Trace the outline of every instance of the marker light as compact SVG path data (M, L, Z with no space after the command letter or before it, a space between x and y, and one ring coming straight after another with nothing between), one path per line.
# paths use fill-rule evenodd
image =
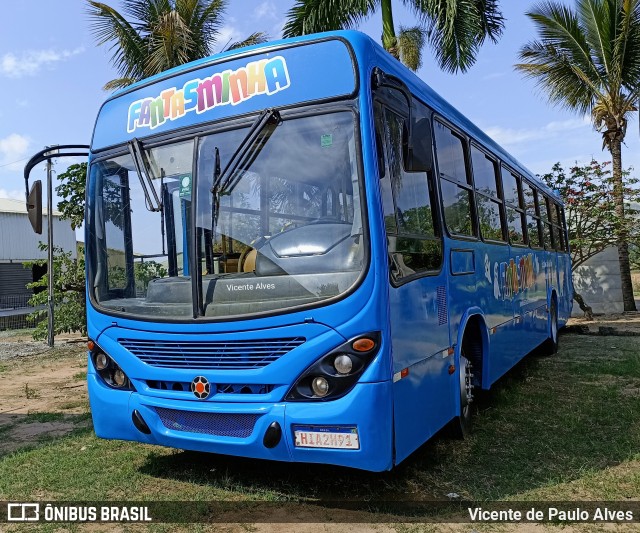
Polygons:
M355 351L362 352L367 352L373 349L376 345L375 341L367 337L363 337L353 342L352 347Z
M349 356L345 354L337 356L334 362L334 366L336 370L339 374L345 375L350 373L353 367L353 362Z
M315 377L312 382L312 389L315 395L319 397L325 397L329 391L329 384L327 380L323 377Z
M93 351L95 349L96 345L94 341L92 340L88 340L87 345L89 351Z
M100 371L104 370L109 364L109 359L106 354L105 354L101 352L95 356L95 365L97 370Z

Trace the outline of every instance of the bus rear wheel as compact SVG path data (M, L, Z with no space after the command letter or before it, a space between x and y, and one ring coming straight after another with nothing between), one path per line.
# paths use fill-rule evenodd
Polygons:
M472 430L472 413L473 391L474 387L473 382L472 365L463 352L460 357L460 362L458 370L459 382L460 404L459 412L457 416L452 422L451 428L454 437L461 439L467 438L470 434Z
M549 356L555 355L558 350L558 319L557 304L555 298L553 298L550 305L548 318L549 322L549 337L545 342L543 349L543 354Z

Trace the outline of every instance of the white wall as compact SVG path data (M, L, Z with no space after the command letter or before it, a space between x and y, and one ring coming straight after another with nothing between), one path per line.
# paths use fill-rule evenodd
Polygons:
M593 308L594 313L619 313L623 311L623 303L617 247L611 246L588 260L582 265L574 269L573 274L574 289L584 298L586 304ZM584 316L578 305L574 303L572 316Z
M40 236L34 232L27 217L26 213L0 212L0 261L5 262L9 261L18 262L37 259L47 259L47 251L40 251L38 247L39 242L47 243L47 216L43 214L43 232ZM72 257L76 258L76 236L70 225L69 221L60 221L58 216L53 216L53 226L54 244L72 253Z

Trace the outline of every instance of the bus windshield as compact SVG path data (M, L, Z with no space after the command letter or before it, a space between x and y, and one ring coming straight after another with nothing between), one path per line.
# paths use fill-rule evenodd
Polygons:
M149 318L188 319L195 316L222 317L270 312L315 303L343 294L355 284L364 267L365 249L354 114L348 110L276 121L261 129L258 136L247 144L248 127L215 131L189 140L148 147L92 163L89 193L90 285L94 302L107 310ZM214 186L240 145L246 145L223 187ZM140 177L135 168L143 169Z

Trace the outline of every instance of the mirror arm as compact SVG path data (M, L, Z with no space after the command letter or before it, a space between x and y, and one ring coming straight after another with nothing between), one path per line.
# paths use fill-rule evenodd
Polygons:
M89 154L89 145L79 145L58 145L46 148L33 155L26 164L24 168L25 190L25 196L28 201L29 193L29 178L31 170L40 163L50 159L64 157L74 157L83 156L87 157ZM69 150L83 150L65 153L52 153L53 151L58 152L61 150Z

